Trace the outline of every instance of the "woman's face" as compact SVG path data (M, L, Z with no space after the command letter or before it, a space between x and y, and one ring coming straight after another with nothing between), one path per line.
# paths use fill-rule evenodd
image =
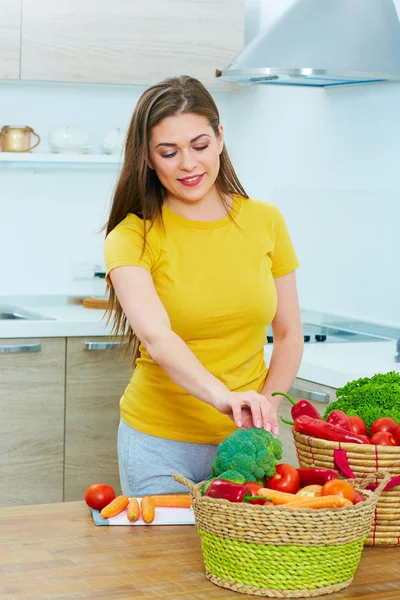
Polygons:
M219 156L222 151L224 142L223 129L219 124L219 134L217 138L206 117L190 113L165 118L156 126L152 129L149 144L149 164L155 171L160 181L167 191L169 196L182 201L193 203L202 199L213 190L220 166Z

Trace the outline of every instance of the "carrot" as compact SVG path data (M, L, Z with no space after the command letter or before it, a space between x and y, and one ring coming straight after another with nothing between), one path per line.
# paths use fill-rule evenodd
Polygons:
M158 495L152 496L156 507L174 507L191 508L191 497L187 494L166 494L164 495Z
M118 496L111 502L105 507L101 510L100 514L103 518L107 519L115 516L124 510L128 506L129 502L129 497L122 495Z
M141 512L144 523L150 523L154 520L155 516L155 510L156 504L151 496L144 496L141 501Z
M257 492L257 496L268 496L272 501L273 505L278 505L285 504L291 501L296 500L297 496L294 494L279 491L265 488L260 488Z
M127 516L128 520L132 522L136 522L139 519L140 515L140 507L138 501L135 497L132 497L129 502L127 512Z
M295 500L286 504L285 507L296 508L310 508L317 509L337 507L340 508L347 506L352 505L352 502L340 496L334 495L329 496L311 497L305 496L299 497Z

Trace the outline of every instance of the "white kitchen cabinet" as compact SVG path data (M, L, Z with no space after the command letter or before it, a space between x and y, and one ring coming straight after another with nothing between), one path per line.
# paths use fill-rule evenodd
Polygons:
M224 67L242 48L244 36L244 0L115 0L56 0L24 0L21 57L21 78L27 80L47 80L148 85L169 76L187 74L198 78L208 85L224 86L214 79L215 69Z
M65 338L48 338L46 339L0 339L0 506L60 502L63 498L64 400L65 384Z
M119 401L132 375L132 354L123 356L111 339L105 337L85 338L67 338L66 384L64 501L83 499L86 488L91 484L102 482L111 485L118 494L120 490L117 451L117 433L119 421Z
M295 401L303 398L311 401L321 415L324 413L329 403L336 400L335 388L329 387L306 380L297 378L293 386L291 395ZM282 462L297 466L299 464L297 459L295 446L293 441L292 428L288 425L280 421L280 433L279 438L282 442L283 452ZM287 399L283 398L279 412L279 416L291 421L291 404Z
M20 50L21 28L21 0L0 0L0 79L19 79L20 75Z

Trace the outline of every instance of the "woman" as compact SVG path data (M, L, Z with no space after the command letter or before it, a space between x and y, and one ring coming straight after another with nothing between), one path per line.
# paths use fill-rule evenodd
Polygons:
M294 273L298 263L283 217L273 205L249 199L238 179L228 157L217 107L209 93L198 80L185 76L166 80L146 90L135 108L127 136L124 164L116 190L107 227L105 258L110 293L109 310L116 334L127 332L137 365L120 403L121 419L118 435L118 455L122 490L127 496L185 491L171 478L171 473L179 472L197 482L209 478L218 443L238 427L263 427L276 435L279 431L277 411L281 400L270 395L275 390L288 391L294 380L302 357L303 339ZM266 329L272 323L274 338L273 352L268 371L264 359Z

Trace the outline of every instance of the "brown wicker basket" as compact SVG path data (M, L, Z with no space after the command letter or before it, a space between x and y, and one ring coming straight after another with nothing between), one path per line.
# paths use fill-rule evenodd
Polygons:
M242 593L265 597L288 598L313 597L336 592L350 585L359 563L365 539L369 532L377 501L381 490L390 477L386 475L375 492L363 491L365 501L353 506L317 510L289 508L284 506L264 506L230 502L201 495L202 483L194 484L181 475L174 475L174 479L187 487L190 491L197 529L200 536L207 578L218 586Z
M389 473L391 479L400 475L400 447L378 446L336 442L310 437L293 430L294 441L300 466L305 467L312 466L329 468L338 470L334 451L341 450L345 451L349 465L356 478L361 480L374 474L377 470ZM366 540L365 545L400 546L400 484L387 491L383 491L380 496L376 508L370 534Z

